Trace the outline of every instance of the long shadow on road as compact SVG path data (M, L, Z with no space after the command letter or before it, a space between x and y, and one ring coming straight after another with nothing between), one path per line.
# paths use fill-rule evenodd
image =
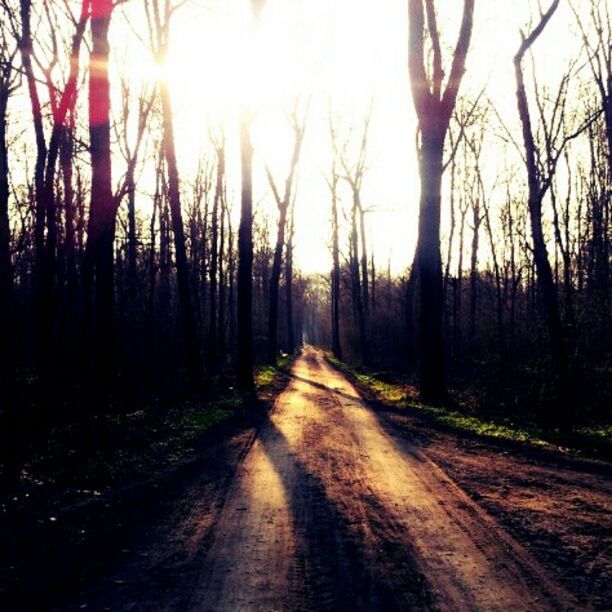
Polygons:
M388 538L388 533L377 533L379 523L376 517L385 511L371 499L367 499L368 509L367 525L363 523L359 514L352 511L349 497L343 509L328 496L326 484L319 475L308 469L290 446L285 436L270 419L260 438L264 450L273 463L278 455L291 457L293 470L286 471L275 466L282 481L295 523L297 537L296 556L290 577L292 591L290 599L304 609L365 609L369 610L426 608L429 599L424 578L418 571L406 547Z

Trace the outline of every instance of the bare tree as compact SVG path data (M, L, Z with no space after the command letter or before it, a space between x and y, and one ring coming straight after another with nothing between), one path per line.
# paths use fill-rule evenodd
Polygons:
M12 344L12 333L10 319L13 290L13 281L10 246L9 196L10 192L7 122L8 105L9 99L20 85L19 75L14 64L19 48L16 38L17 28L13 14L4 1L0 7L3 22L0 26L0 54L3 59L0 69L0 332L5 339L0 345L0 387L10 379L10 356Z
M409 20L409 68L413 100L417 114L420 133L419 155L421 183L421 189L417 261L419 273L421 305L420 312L420 385L423 398L430 401L442 401L446 399L446 390L442 333L443 303L442 269L440 249L440 210L444 144L450 121L465 68L465 62L472 34L474 0L464 0L463 16L446 87L443 89L444 74L440 38L434 4L434 0L409 0L408 6ZM427 74L425 55L425 12L433 55L433 67L431 76Z
M338 186L340 179L338 171L338 157L337 134L330 107L329 114L329 127L332 146L332 165L330 174L326 179L330 190L331 200L332 242L331 241L332 259L331 286L331 318L332 340L332 352L337 359L342 359L342 351L340 337L340 269L339 242L338 199Z
M612 177L612 22L609 5L605 2L600 2L596 0L588 0L579 3L581 7L588 6L588 12L591 28L586 25L581 17L581 13L577 10L575 1L569 2L577 21L587 54L588 61L601 101L605 124L608 149L608 169L609 177Z
M253 323L252 319L253 307L253 284L252 280L253 262L253 216L252 171L253 149L250 136L251 113L245 109L242 114L240 122L241 182L241 205L240 220L238 232L238 268L237 291L237 385L243 390L249 392L254 388L253 371ZM251 9L255 24L258 24L261 13L265 4L265 0L251 0Z
M307 104L302 117L299 116L297 99L289 119L294 138L292 154L287 175L285 179L282 194L278 189L270 169L266 166L266 171L279 214L276 244L270 281L268 325L268 345L267 358L269 363L276 363L277 353L278 309L278 294L286 229L287 213L292 200L296 172L301 152L308 109Z
M553 0L546 12L541 14L539 22L528 35L524 36L514 59L515 74L517 89L517 103L522 129L525 155L524 159L528 181L528 204L533 244L533 255L537 272L537 279L551 343L551 353L555 369L561 420L567 426L570 420L571 390L568 362L563 327L559 310L554 282L542 226L542 203L552 181L557 160L547 162L548 171L544 174L538 164L540 155L533 131L532 122L523 74L522 62L525 55L543 31L558 7L560 0Z
M219 217L224 215L223 201L225 185L225 146L223 135L221 141L214 143L217 157L217 167L215 191L211 216L211 242L210 265L210 291L209 300L210 314L209 319L208 352L207 357L210 371L215 372L217 357L218 315L217 300L218 288L223 279L218 279L219 257Z
M353 307L359 330L361 359L364 364L369 364L368 326L369 302L367 248L365 230L365 213L361 199L361 194L366 165L368 137L373 105L371 101L363 121L363 129L355 162L349 161L348 147L350 139L346 141L343 148L340 152L340 161L343 173L342 177L349 185L352 195L351 222L349 253L349 264L351 276Z
M186 353L186 361L192 382L197 385L201 378L200 350L189 277L182 213L179 172L176 156L174 130L174 118L171 99L167 81L162 79L159 84L159 95L161 103L163 137L162 148L168 175L168 195L174 241L174 251L176 267L177 283ZM169 42L171 19L175 11L181 4L173 5L170 0L161 0L147 0L145 4L151 39L151 46L158 62L162 63L166 58Z

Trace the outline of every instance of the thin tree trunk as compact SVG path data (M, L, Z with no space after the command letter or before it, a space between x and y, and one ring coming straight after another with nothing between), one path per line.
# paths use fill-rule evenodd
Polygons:
M197 387L201 380L200 352L189 279L189 271L186 252L177 161L176 159L172 107L167 83L162 81L160 89L163 123L163 146L168 174L168 194L174 239L175 258L177 278L177 285L185 343L187 368L192 381Z
M10 248L9 203L9 175L7 137L7 107L9 95L9 85L7 81L5 90L3 82L0 91L0 334L3 339L0 343L0 389L4 389L4 383L11 379L10 368L12 349L11 311L13 288Z
M537 279L541 302L548 327L552 360L555 368L560 420L565 427L570 423L571 390L568 360L566 350L564 335L553 277L542 227L542 202L544 191L540 182L536 161L536 146L533 134L531 120L521 64L524 54L542 31L559 5L559 0L554 0L536 28L522 43L514 60L515 73L517 89L517 105L522 127L528 183L528 204L533 244L533 255L537 273Z
M225 156L224 151L221 147L217 152L218 161L217 166L216 185L212 211L211 226L211 244L209 276L209 318L208 353L207 358L210 372L214 373L217 357L217 333L218 315L217 304L218 282L217 272L218 270L219 212L222 205L222 197L225 166Z
M285 276L286 302L287 343L287 352L292 355L295 350L295 346L293 322L293 242L294 228L293 224L294 220L294 204L292 204L289 223L288 238L286 249Z
M242 181L241 204L241 211L238 240L238 311L237 381L238 387L245 391L250 391L254 389L253 368L252 322L252 285L253 251L252 163L253 151L249 134L249 121L243 116L241 123L240 135L241 147L241 175Z
M268 331L268 352L267 356L268 362L272 364L276 363L277 351L278 311L278 297L282 260L282 256L285 240L286 220L287 206L282 206L279 211L280 212L277 231L277 237L270 280Z
M25 74L29 93L36 145L36 157L34 175L35 201L34 256L35 263L34 269L36 301L38 360L39 373L43 379L47 377L50 358L50 330L48 324L48 313L45 302L44 288L45 270L45 203L44 199L45 179L45 167L47 155L47 148L44 132L42 110L37 84L34 73L32 60L33 54L33 45L31 29L31 0L20 0L20 7L21 24L22 28L20 46L23 69Z
M224 191L222 201L221 217L219 231L219 297L218 348L219 362L224 365L226 356L226 322L227 318L226 301L225 245L226 241L226 214L228 214L227 207L225 189Z
M359 334L361 358L364 365L369 363L369 358L366 325L362 297L360 273L357 221L359 207L359 193L354 191L353 195L354 199L351 218L351 259L352 293L354 310L358 326Z
M332 310L332 352L337 359L342 359L342 352L339 327L340 323L339 310L340 312L340 268L339 245L338 218L338 208L336 187L337 183L337 179L334 175L331 180L334 181L332 188L332 256L333 264L331 284L332 296L331 302Z

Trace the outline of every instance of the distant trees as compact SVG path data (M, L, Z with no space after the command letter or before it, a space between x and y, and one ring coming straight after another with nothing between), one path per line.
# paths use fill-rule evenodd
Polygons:
M420 379L421 393L424 399L437 402L446 400L446 390L442 333L443 303L442 270L440 247L440 218L441 186L444 146L446 136L463 74L472 32L474 5L474 0L464 0L463 16L446 87L443 88L444 74L441 45L434 0L409 0L408 6L409 20L409 68L412 93L419 124L419 158L421 182L421 190L417 255L420 289ZM427 73L425 50L425 23L429 34L433 58L431 75Z

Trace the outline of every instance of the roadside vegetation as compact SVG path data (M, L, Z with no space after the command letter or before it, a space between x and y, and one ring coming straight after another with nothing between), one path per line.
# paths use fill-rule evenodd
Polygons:
M23 462L23 470L7 484L7 493L0 507L1 513L9 513L25 506L79 504L101 496L110 490L161 477L169 472L197 459L198 449L220 436L233 424L239 426L240 420L250 424L250 419L270 404L286 384L282 372L291 362L294 356L284 355L276 366L268 365L259 367L255 372L256 395L244 395L234 387L219 385L216 393L200 401L184 399L168 409L162 400L158 405L145 406L129 413L101 415L91 422L81 425L78 431L73 424L55 428L42 446Z
M483 407L478 405L475 401L465 400L454 401L451 407L429 405L420 400L417 389L399 376L387 373L375 372L366 368L350 366L328 354L327 359L335 367L347 375L368 400L375 402L385 408L410 412L427 418L435 424L458 432L501 441L517 443L577 455L584 455L608 459L612 458L612 423L600 423L586 424L576 427L571 434L565 434L558 428L545 428L528 417L520 418L486 413Z

